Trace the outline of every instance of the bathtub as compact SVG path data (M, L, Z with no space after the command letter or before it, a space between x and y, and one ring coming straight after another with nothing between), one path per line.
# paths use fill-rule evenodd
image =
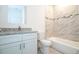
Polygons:
M53 37L47 39L50 40L52 43L52 48L53 48L62 53L63 54L79 54L79 42L72 41L70 40L64 39Z

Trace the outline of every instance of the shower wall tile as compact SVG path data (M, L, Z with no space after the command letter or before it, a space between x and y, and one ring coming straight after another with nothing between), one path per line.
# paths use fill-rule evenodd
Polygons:
M79 15L77 15L72 17L66 18L61 18L57 20L52 20L46 19L46 33L47 37L54 36L63 38L72 40L77 41L79 41ZM58 17L66 16L72 14L78 14L79 12L79 6L77 5L78 6L75 5L73 6L66 7L63 11L62 9L62 11L57 9L56 7L54 10L53 10L55 18Z

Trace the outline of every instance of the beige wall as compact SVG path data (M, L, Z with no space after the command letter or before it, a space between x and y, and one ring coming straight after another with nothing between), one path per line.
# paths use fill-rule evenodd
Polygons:
M31 30L38 31L40 35L40 39L44 39L45 37L45 12L46 6L27 6L27 13L26 11L27 15L27 27L31 27L33 29Z

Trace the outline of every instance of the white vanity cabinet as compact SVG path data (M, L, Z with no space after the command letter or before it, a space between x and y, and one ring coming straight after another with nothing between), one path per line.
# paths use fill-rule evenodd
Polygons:
M29 53L27 54L31 53L32 54L37 53L37 38L36 40L37 36L36 33L31 33L33 34L23 34L23 45L24 47L23 52L24 54Z
M35 32L31 33L21 33L23 34L19 33L21 34L16 34L6 35L0 36L0 54L36 54L37 52L37 33Z

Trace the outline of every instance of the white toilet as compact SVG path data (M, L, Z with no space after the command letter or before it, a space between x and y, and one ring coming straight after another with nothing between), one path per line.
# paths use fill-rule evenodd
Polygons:
M47 40L43 39L45 40L40 40L40 45L41 51L43 54L60 54L60 52L59 52L53 48L51 50L53 51L50 51L50 47L52 44L53 43L49 40ZM50 52L51 52L52 53L50 53Z
M40 40L41 48L42 53L47 54L48 54L50 50L49 49L49 48L51 45L52 44L51 41L47 40Z

